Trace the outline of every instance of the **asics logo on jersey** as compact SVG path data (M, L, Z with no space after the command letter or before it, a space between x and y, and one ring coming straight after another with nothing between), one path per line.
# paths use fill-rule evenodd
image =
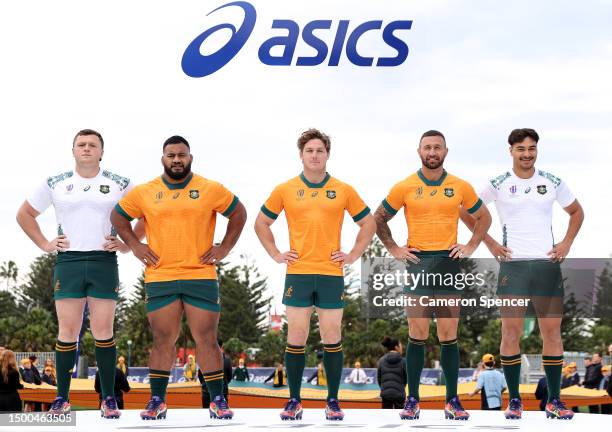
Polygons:
M261 43L258 50L258 57L261 63L270 66L318 66L327 61L327 66L338 66L344 50L347 59L353 65L363 67L398 67L406 61L409 51L407 43L396 35L396 31L411 30L412 20L402 20L392 21L383 26L383 20L373 20L350 26L350 20L339 20L336 25L331 19L314 20L303 25L289 19L273 19L271 28L280 32ZM255 7L246 1L235 1L221 6L209 12L208 16L221 9L231 6L241 8L244 15L242 23L237 27L230 23L221 23L209 28L197 36L187 47L182 57L181 66L184 73L190 77L199 78L213 74L232 60L247 42L255 26L257 15ZM365 34L371 32L381 33L381 37L386 46L394 51L390 56L380 56L376 58L366 54L364 50L358 53L357 46L359 41ZM229 30L233 33L225 45L212 54L203 55L201 49L207 38L218 32ZM299 56L294 60L294 54L298 45L305 44L309 50L314 50L316 54L309 56ZM280 47L282 54L277 54Z

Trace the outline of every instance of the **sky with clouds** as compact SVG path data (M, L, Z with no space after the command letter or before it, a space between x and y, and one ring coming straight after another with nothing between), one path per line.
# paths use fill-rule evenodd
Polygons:
M240 197L250 214L245 230L230 259L236 262L246 253L269 278L270 293L279 305L285 270L266 256L251 227L259 208L274 186L302 171L295 142L302 129L317 127L332 135L332 151L328 166L329 173L353 185L373 210L393 184L419 168L416 146L421 132L434 128L444 132L448 142L447 170L480 188L487 179L511 168L506 142L510 129L533 126L541 135L538 167L557 175L567 182L585 208L586 221L570 255L576 257L607 257L612 251L609 218L612 121L612 5L605 1L519 1L511 2L467 1L311 1L307 2L251 1L258 13L255 29L238 55L217 73L197 80L183 74L180 64L184 50L195 37L212 26L225 22L242 23L240 8L231 7L206 15L225 1L183 1L179 2L11 2L0 5L0 32L3 48L0 112L4 155L0 191L3 197L0 220L4 241L0 249L0 261L15 260L23 272L39 252L15 223L15 212L30 191L46 177L72 168L71 141L75 131L87 127L102 131L106 144L104 167L142 183L160 174L161 143L172 134L184 135L192 144L194 172L222 182ZM315 19L332 19L332 28L316 34L331 45L339 19L351 20L349 30L368 20L413 20L412 30L396 33L410 46L407 62L396 68L358 67L349 63L344 53L338 67L271 67L260 63L257 53L262 41L285 33L271 28L273 19L292 19L302 26ZM367 32L357 44L359 52L377 57L395 54L382 40L382 31ZM121 279L129 287L140 273L140 263L129 254L120 257ZM217 33L203 44L201 53L212 53L225 44L231 32ZM281 216L273 227L280 249L288 247L286 223ZM556 207L554 225L555 239L563 236L568 218ZM342 246L350 248L356 232L355 225L346 217ZM52 208L38 219L49 238L55 230ZM397 239L405 239L404 224L399 216L390 223ZM294 57L315 54L300 39ZM226 222L219 221L216 238L221 239ZM494 213L493 236L499 236L499 223ZM475 255L488 256L482 245ZM462 227L459 241L469 238Z

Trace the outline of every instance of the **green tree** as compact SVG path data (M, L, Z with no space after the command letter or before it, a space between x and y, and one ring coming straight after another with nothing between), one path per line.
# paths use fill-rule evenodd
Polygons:
M239 266L230 266L223 264L218 266L220 286L220 299L222 311L219 324L219 334L222 339L227 340L234 337L238 337L246 343L257 343L267 324L265 320L269 309L270 298L264 295L267 287L266 279L262 278L256 266L250 262L243 256L244 263Z
M53 318L53 322L57 322L57 317L55 309L53 294L55 289L52 286L54 267L56 259L56 255L51 253L38 256L30 266L30 269L26 277L26 282L18 288L19 304L27 311L35 307L43 309L50 312Z
M284 359L285 343L285 335L280 332L268 331L259 340L258 347L260 349L255 356L255 360L263 366L271 366Z
M6 261L0 265L0 278L4 279L6 288L8 291L11 281L14 285L16 283L18 275L18 268L15 262L11 260Z

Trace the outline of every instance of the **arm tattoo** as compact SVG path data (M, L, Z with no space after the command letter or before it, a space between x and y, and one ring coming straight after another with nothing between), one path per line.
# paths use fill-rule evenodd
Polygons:
M375 220L377 225L377 229L376 233L379 238L388 250L393 247L397 246L396 242L394 241L392 236L391 231L388 225L388 221L392 219L394 215L390 214L384 207L382 203L377 209L374 215Z

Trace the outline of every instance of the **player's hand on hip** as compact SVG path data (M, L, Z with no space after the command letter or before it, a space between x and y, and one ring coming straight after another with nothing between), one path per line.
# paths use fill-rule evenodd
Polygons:
M205 254L200 257L200 264L217 264L224 258L228 255L229 251L224 248L223 246L219 245L213 245Z
M291 265L296 261L298 260L298 255L297 251L293 250L277 254L273 259L278 263L283 264Z
M140 243L132 249L133 254L146 266L150 266L153 267L157 266L159 261L159 257L151 250L147 244Z
M562 262L567 256L569 252L571 245L569 242L562 241L562 242L555 244L551 250L547 254L553 262Z
M453 244L450 249L449 257L453 259L457 259L468 258L475 251L475 247L467 245L457 244Z
M119 251L123 253L129 252L130 248L126 245L118 238L116 236L109 235L105 236L106 241L103 245L103 251L114 252Z
M512 250L504 246L503 246L496 242L493 243L487 246L491 253L498 262L511 260L512 256Z
M402 260L407 262L409 261L416 264L420 262L420 259L412 252L420 252L420 250L416 248L400 247L399 246L389 251L395 259Z
M50 253L57 251L62 252L66 251L69 248L70 244L69 240L66 235L60 235L55 238L47 243L47 245L43 249L45 252Z

